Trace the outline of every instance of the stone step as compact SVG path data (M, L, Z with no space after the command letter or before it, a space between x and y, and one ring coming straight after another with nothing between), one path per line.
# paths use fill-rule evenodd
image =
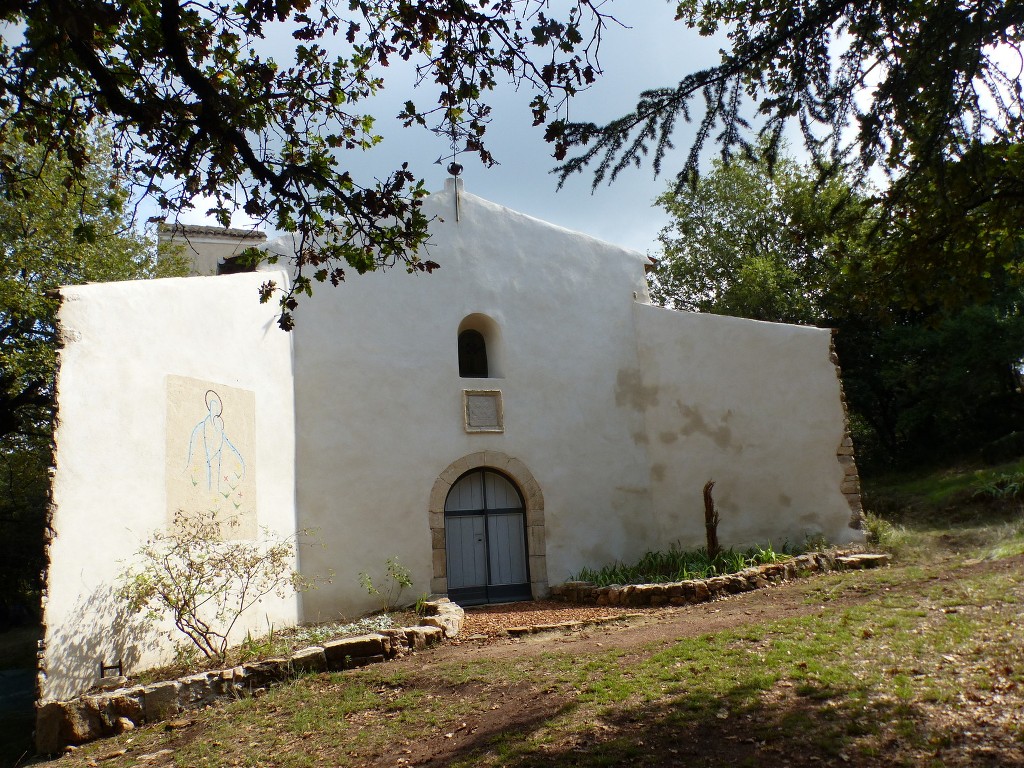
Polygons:
M858 554L843 555L836 558L837 563L843 568L848 569L867 569L880 567L889 564L891 560L891 555L884 553L856 553Z

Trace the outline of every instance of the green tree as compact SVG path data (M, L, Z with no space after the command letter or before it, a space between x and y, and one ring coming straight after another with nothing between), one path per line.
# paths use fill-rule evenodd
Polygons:
M96 117L111 127L116 145L115 167L127 182L156 197L162 206L179 211L201 193L215 198L214 212L225 222L236 205L252 217L299 236L292 285L282 296L282 327L289 328L296 296L310 292L314 281L341 282L348 267L359 272L400 264L413 271L436 267L415 254L427 235L427 220L418 208L424 188L405 165L375 182L359 181L345 169L345 152L370 148L380 140L362 104L385 86L384 69L397 58L415 63L418 80L431 94L426 103L408 100L399 116L406 125L432 126L487 163L494 162L483 141L491 111L485 97L502 77L537 87L533 118L542 123L552 108L596 77L591 58L606 18L595 0L569 0L560 19L551 15L547 0L355 0L315 4L307 0L138 0L129 3L104 0L26 0L0 3L0 22L25 34L0 39L0 173L0 178L16 178L25 172L19 157L4 148L21 137L67 159L69 175L78 177L89 164L88 132ZM285 35L294 41L294 56L280 63L262 54L267 37ZM278 288L269 282L262 293L266 301Z
M54 291L61 285L97 281L143 278L167 274L185 274L183 260L170 256L157 264L152 244L127 225L127 196L109 162L102 160L110 144L93 136L89 144L92 164L83 168L75 181L65 185L65 168L49 163L38 176L15 182L7 180L0 189L0 452L0 596L22 596L39 588L51 449L53 386L58 341L55 321L59 303ZM38 163L41 148L8 144L5 149L25 167Z
M674 84L641 92L633 111L606 124L554 121L548 128L562 179L593 166L595 185L614 178L625 168L651 161L656 172L662 171L680 125L693 121L697 131L675 180L677 190L696 181L706 145L715 143L725 161L749 150L760 136L769 164L776 158L787 128L798 130L817 170L825 175L850 169L859 183L866 183L872 173L885 175L877 221L879 237L907 223L906 208L918 206L920 189L936 183L929 201L933 215L913 216L916 237L900 241L907 247L889 250L895 261L893 279L911 279L905 287L909 304L919 299L911 289L923 289L926 300L955 304L965 293L978 294L994 289L988 281L994 272L1019 269L1014 249L997 249L980 264L978 255L964 252L962 234L948 223L971 218L979 201L989 198L986 208L1020 209L1022 177L1018 152L1024 141L1024 91L1020 83L1021 46L1024 41L1024 5L1018 2L963 2L956 0L822 0L780 4L774 0L682 0L676 3L676 20L705 36L721 32L729 36L718 64L686 74ZM948 269L955 281L928 285L936 263Z
M859 457L868 468L896 464L908 465L975 452L983 445L1024 426L1024 399L1018 374L1024 355L1024 292L1014 275L1005 271L990 278L991 288L979 299L966 294L953 310L933 301L910 309L893 305L892 298L908 286L890 278L901 251L921 245L913 236L928 229L917 217L935 215L937 190L921 181L921 197L905 209L905 219L872 239L879 210L839 178L823 182L810 170L781 155L771 172L767 164L743 156L728 165L720 161L695 186L669 190L658 201L674 218L659 236L664 250L653 276L652 295L659 302L683 309L838 328L836 339ZM1005 230L1007 217L994 212L986 217L983 205L978 216L955 225L960 258L975 258L985 244L999 243L1011 248L1016 234ZM948 261L933 267L936 280L951 280Z
M715 160L709 173L695 185L669 189L656 200L673 218L658 236L664 253L653 274L652 297L660 303L687 310L734 315L769 321L828 324L831 312L830 301L842 276L840 260L852 258L862 241L862 221L868 205L843 178L833 178L821 183L813 171L782 155L772 168L748 154L727 163Z

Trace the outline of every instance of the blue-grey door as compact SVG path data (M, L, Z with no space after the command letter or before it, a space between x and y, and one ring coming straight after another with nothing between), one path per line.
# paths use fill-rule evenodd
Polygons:
M453 486L446 499L445 520L448 594L453 601L466 605L531 599L525 531L525 513L521 495L513 483L503 475L493 470L479 469L465 474Z

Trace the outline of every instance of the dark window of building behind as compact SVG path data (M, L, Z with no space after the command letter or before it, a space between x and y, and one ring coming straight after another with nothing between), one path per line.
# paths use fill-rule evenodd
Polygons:
M468 329L458 335L459 376L463 378L488 378L488 370L486 344L483 336L479 331Z

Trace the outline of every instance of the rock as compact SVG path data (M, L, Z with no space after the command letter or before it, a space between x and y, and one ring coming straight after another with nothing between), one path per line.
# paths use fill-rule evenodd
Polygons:
M176 714L181 710L179 699L179 693L182 685L176 680L157 683L143 687L145 719L150 722L159 721Z
M426 647L426 635L422 630L426 628L420 627L410 627L405 628L406 642L409 648L414 651L424 650Z
M151 753L141 755L136 759L141 763L152 763L162 758L173 754L173 750L169 749L162 749Z
M136 726L133 721L126 717L119 717L115 722L114 731L118 734L134 730Z
M874 568L886 565L891 561L891 555L882 553L856 553L858 554L844 555L836 558L836 562L840 567L850 569L861 569Z
M377 655L358 657L354 657L350 658L349 664L351 668L366 666L372 664L381 663L385 661L385 657L382 653Z
M104 721L94 701L79 699L68 702L48 702L37 708L35 741L37 751L42 754L55 754L69 744L80 744L101 737L104 733Z
M127 680L126 676L116 676L114 677L101 678L97 683L96 688L102 691L106 691L115 690L122 687L126 684Z
M461 630L464 620L464 610L459 606L447 600L439 600L425 603L424 607L429 614L419 622L421 626L431 626L440 628L443 632L445 637L450 638L456 637Z
M385 646L385 655L390 659L394 658L402 654L409 647L406 632L404 628L380 630L380 633L389 639Z
M293 653L288 660L293 670L298 673L312 673L325 671L327 668L327 662L324 648L319 646L313 646Z
M133 689L129 689L100 698L100 706L104 719L113 726L121 719L126 719L137 725L142 723L145 715L143 701L144 689L140 686Z
M248 662L241 666L244 671L244 681L249 688L264 688L272 683L279 682L287 678L289 667L289 660L284 658L271 658L256 662Z
M374 656L383 656L385 652L385 642L390 648L390 639L383 635L374 633L366 635L330 641L323 645L328 669L335 671L349 668L356 665L356 660Z
M440 643L443 638L443 633L441 629L430 626L417 627L419 631L423 633L427 647L431 647Z

